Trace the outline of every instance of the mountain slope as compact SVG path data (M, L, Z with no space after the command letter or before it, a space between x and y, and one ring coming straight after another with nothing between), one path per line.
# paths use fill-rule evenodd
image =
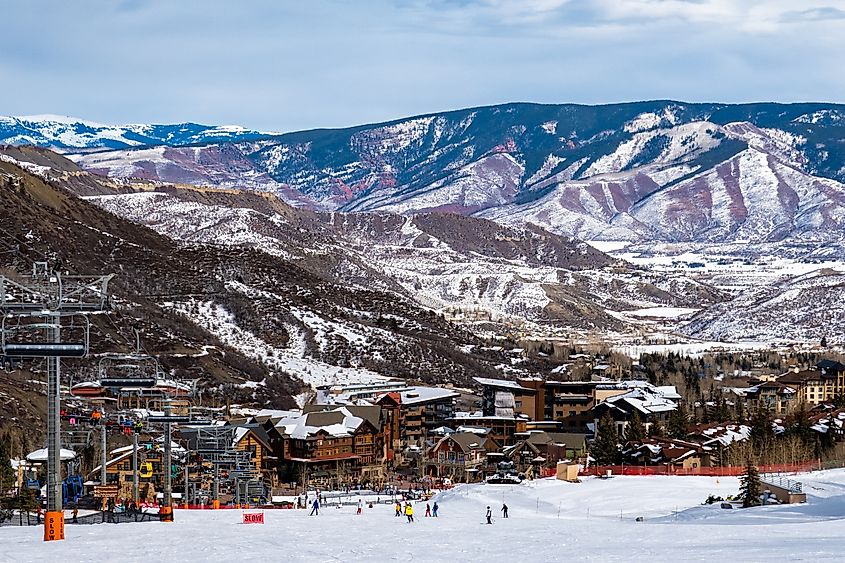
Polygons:
M33 116L0 117L0 144L29 145L65 150L105 148L118 149L136 146L157 145L175 146L202 143L230 142L259 139L270 135L236 126L212 126L189 123L166 125L135 124L120 126L111 126L71 117L54 115L37 115Z
M296 395L311 386L341 381L363 381L386 377L465 384L475 375L503 376L506 359L500 352L485 350L481 339L394 292L341 283L328 275L320 275L282 257L241 245L212 245L178 241L121 218L71 194L54 178L47 182L7 160L0 160L0 270L28 272L34 260L49 260L55 267L74 273L116 273L112 285L117 308L108 315L93 316L93 354L134 348L133 328L140 329L145 349L159 358L163 368L175 376L197 382L207 405L229 401L290 408ZM9 396L37 411L41 389L26 372L17 371L0 385L0 401ZM66 372L78 378L91 374L91 363L69 361ZM0 415L0 426L15 422L10 417L23 415L4 410ZM38 412L28 412L28 420L37 420Z
M737 174L748 184L772 171L783 179L746 194L744 204L751 214L767 214L769 200L790 189L798 196L797 217L785 214L781 223L763 231L752 225L743 229L767 240L801 236L825 215L825 228L843 232L839 217L845 177L845 106L830 104L696 104L656 101L602 106L511 104L447 112L340 130L315 130L232 144L116 151L74 157L84 168L114 177L129 177L274 191L295 206L324 210L412 213L444 211L476 215L508 223L534 222L562 235L611 240L719 240L736 235L737 225L713 228L692 205L676 205L689 181L697 183L696 192L713 192L726 173L716 170L739 163ZM675 198L655 195L681 184ZM751 154L762 154L765 158L746 158ZM674 227L661 222L669 216Z

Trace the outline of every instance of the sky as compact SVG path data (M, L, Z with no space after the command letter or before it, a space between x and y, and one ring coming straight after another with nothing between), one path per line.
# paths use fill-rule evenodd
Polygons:
M4 23L0 37L0 115L61 114L112 124L197 122L211 124L236 124L265 131L284 131L363 124L423 113L513 101L593 104L652 99L731 102L766 101L812 101L845 102L845 0L188 0L42 1L0 0Z

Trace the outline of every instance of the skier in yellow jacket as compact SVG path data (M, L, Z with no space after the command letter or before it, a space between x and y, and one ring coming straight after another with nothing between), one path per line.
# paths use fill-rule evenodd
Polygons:
M405 506L405 515L406 515L408 519L408 523L412 523L414 521L413 512L413 508L410 502L407 502Z

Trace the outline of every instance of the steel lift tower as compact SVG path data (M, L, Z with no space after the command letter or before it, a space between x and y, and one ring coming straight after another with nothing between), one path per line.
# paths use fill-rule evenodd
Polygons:
M64 276L58 272L51 271L46 262L36 262L30 275L0 276L0 312L2 319L0 326L0 356L12 360L46 358L48 366L47 395L47 509L45 517L44 541L64 540L64 519L62 507L61 470L60 461L61 439L60 395L61 358L83 358L89 353L90 325L86 314L108 310L110 306L108 284L114 275L82 276ZM62 342L62 330L72 335L72 340Z

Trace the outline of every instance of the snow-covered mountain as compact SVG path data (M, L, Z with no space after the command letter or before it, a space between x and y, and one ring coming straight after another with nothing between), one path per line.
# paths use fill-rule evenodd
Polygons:
M328 211L386 211L396 213L447 211L479 216L510 224L532 222L559 234L589 239L620 240L762 241L842 236L845 231L845 148L845 106L830 104L692 104L657 101L601 106L512 104L441 113L346 129L307 131L248 141L192 147L162 147L101 152L73 157L83 167L104 175L273 191L295 206Z
M188 123L164 125L142 124L132 124L120 126L106 125L74 117L55 115L34 115L26 116L0 117L0 144L29 145L52 148L63 151L100 148L117 149L140 146L157 145L177 146L204 143L236 142L266 137L270 134L249 130L235 125L213 126Z

